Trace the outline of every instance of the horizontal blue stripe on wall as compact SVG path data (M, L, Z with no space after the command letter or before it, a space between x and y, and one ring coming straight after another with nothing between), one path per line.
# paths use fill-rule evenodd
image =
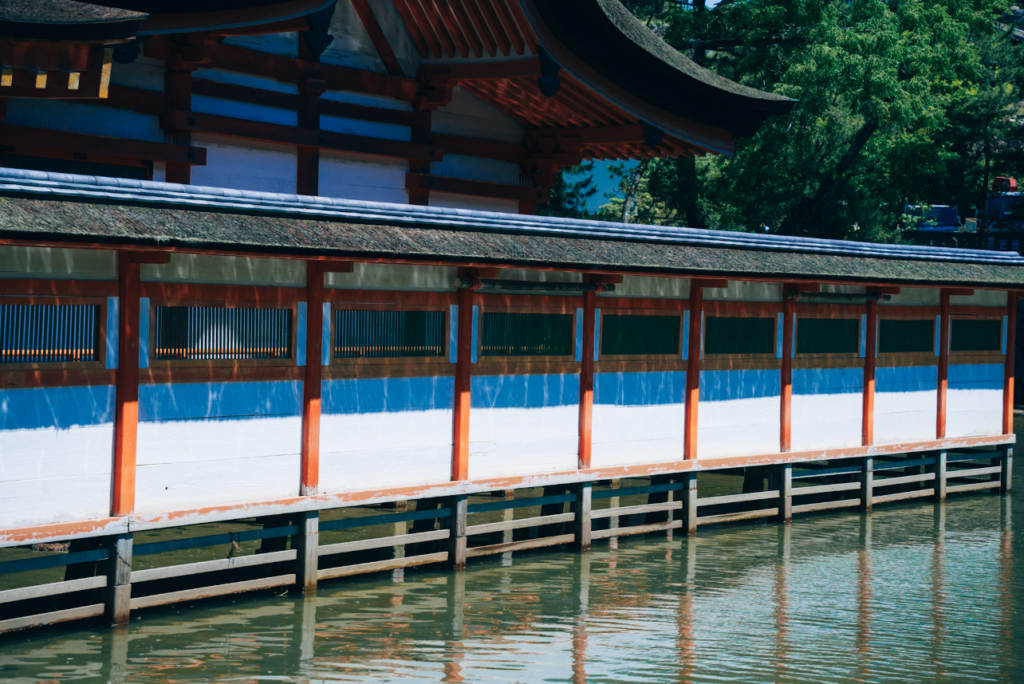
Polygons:
M1005 371L1003 364L951 364L948 369L948 387L952 390L989 389L1002 391Z
M859 393L863 391L864 370L860 368L832 368L828 369L792 369L792 389L794 394L806 395L827 394Z
M601 373L595 374L594 387L594 404L628 406L646 406L684 403L686 380L686 371L674 371L670 372L641 372Z
M876 392L903 392L926 391L937 391L938 383L938 366L920 366L916 367L876 367Z
M342 379L323 381L322 386L322 398L321 409L324 414L348 414L417 411L452 408L454 397L454 378L450 376L433 377Z
M115 387L111 385L99 386L30 388L24 389L0 390L0 430L54 428L58 429L112 423L114 416Z
M292 381L280 382L266 381L260 382L199 383L141 385L139 389L139 421L160 421L220 418L244 418L260 416L302 415L302 382Z
M577 405L579 401L580 374L547 374L545 375L512 375L476 376L471 378L471 408L526 408Z
M779 370L718 370L714 371L702 371L700 379L699 401L719 401L777 396L781 396L781 374Z

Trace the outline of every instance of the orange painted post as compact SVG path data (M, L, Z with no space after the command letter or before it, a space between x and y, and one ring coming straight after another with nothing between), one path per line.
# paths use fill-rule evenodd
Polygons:
M113 471L112 516L126 516L134 511L138 421L140 315L140 264L133 262L131 252L118 252L118 293L119 297L118 362L114 424L114 456Z
M1015 383L1015 366L1017 302L1017 292L1008 292L1007 307L1006 354L1004 365L1003 429L1003 434L1013 434L1013 411Z
M688 338L684 433L684 459L692 460L697 458L697 427L702 343L703 287L700 282L695 280L691 283Z
M780 451L788 453L791 449L791 431L792 417L791 413L792 397L792 384L793 334L795 311L795 300L786 298L783 304L783 336L781 370L781 408L780 412L781 420Z
M323 329L324 273L319 263L311 261L307 263L306 363L303 390L303 410L301 452L301 474L300 495L305 496L317 495L319 476L319 461L323 340Z
M944 289L941 291L939 328L938 334L940 343L938 373L936 438L941 439L945 438L948 374L949 346L950 316L950 295L948 290Z
M578 465L580 469L590 468L591 462L594 370L595 323L596 292L583 292L583 323L581 369L580 383Z
M470 390L473 335L473 291L468 288L458 289L457 355L455 381L452 480L459 481L468 479L470 402L471 394Z
M877 301L867 301L866 324L863 399L862 430L862 445L867 446L873 445L873 428L875 385L875 371L876 365L878 306Z

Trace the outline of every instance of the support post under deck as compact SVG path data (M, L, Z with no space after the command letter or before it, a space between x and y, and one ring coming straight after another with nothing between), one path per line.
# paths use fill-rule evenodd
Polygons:
M298 533L293 539L293 545L297 552L296 591L304 595L314 595L317 590L318 555L319 545L318 527L319 523L319 513L314 511L304 513L299 516L296 522L299 529Z
M696 473L688 472L678 476L678 481L682 483L683 487L679 490L682 507L673 512L682 520L682 527L688 535L695 535L697 530L697 478Z
M573 527L575 548L579 551L589 551L591 547L591 537L592 483L582 483L574 487L574 491L576 498L572 505L572 509L574 513Z
M933 467L935 475L933 500L938 503L945 502L947 494L947 452L943 450L935 453L935 463Z
M775 488L779 491L778 510L779 510L778 519L780 523L790 523L792 520L792 464L782 464L775 466L774 481Z
M106 618L112 626L122 626L128 623L130 615L131 585L131 572L133 548L133 536L129 534L115 536L110 539L110 556L107 575L106 604Z
M465 569L467 556L467 532L468 499L464 494L448 498L448 505L451 511L451 515L445 519L450 533L447 546L449 555L448 560L449 565L456 571L461 571Z
M871 513L872 509L873 489L873 458L869 457L864 459L861 465L860 480L861 486L860 490L861 498L860 511Z
M1012 490L1012 476L1013 454L1013 446L1007 445L1002 447L1002 466L1000 474L1000 483L1001 481L1000 492L1003 494L1009 494Z

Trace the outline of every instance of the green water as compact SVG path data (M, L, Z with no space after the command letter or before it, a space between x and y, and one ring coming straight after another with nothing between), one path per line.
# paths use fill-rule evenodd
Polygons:
M788 526L765 524L702 528L698 537L621 538L616 549L603 542L587 555L558 550L472 561L466 573L408 570L322 583L316 599L254 594L140 612L123 632L72 626L0 637L0 680L6 683L91 681L134 682L772 682L1024 682L1021 650L1024 540L1024 503L1014 507L1013 497L982 495L953 496L947 504L913 503L879 507L870 517L853 512L799 516ZM1017 497L1024 488L1023 468L1017 467Z

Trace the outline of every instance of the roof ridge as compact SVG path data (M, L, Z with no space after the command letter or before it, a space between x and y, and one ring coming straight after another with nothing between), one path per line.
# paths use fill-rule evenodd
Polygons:
M589 239L617 239L630 241L745 249L948 262L1024 265L1024 257L1014 252L907 245L895 245L670 226L656 226L422 206L244 190L6 168L0 168L0 196L13 194L48 197L110 200L186 208L296 215L310 219L358 220L435 228L439 227L511 234L517 233Z

